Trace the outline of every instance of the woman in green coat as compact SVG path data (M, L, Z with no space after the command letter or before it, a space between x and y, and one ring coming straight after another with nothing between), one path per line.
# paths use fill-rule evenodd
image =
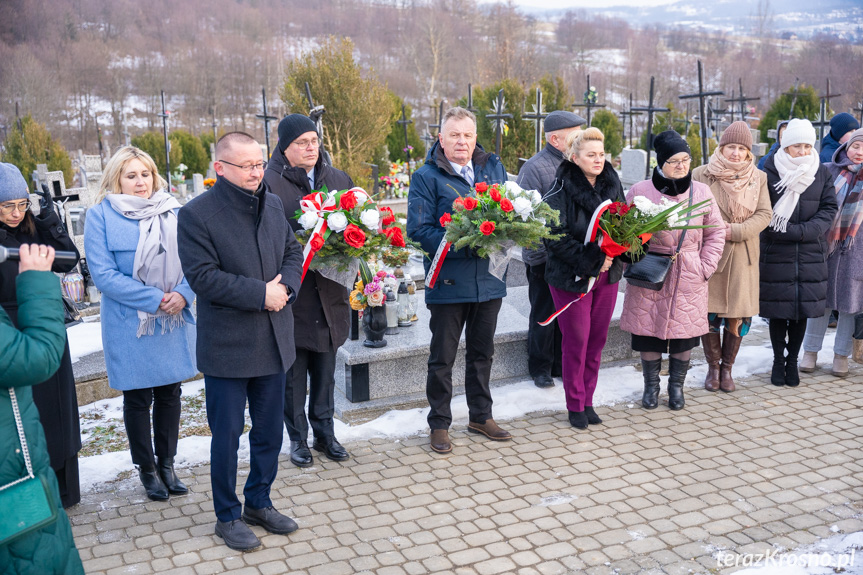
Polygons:
M15 328L5 311L0 310L0 487L27 475L24 459L20 452L19 440L8 388L14 387L35 475L45 480L50 487L58 517L53 523L0 546L0 574L83 575L83 567L73 539L70 522L61 504L56 476L50 466L44 432L33 400L31 387L44 381L58 369L65 345L65 331L59 281L50 271L55 254L52 247L23 244L20 248L21 258L16 286L19 307L18 316L19 330Z

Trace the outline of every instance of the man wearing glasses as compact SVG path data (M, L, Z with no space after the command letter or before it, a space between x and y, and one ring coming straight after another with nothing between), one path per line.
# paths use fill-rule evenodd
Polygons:
M287 374L284 411L284 421L291 441L290 460L297 467L310 467L314 462L308 443L309 423L314 435L313 448L334 462L347 460L350 456L335 437L333 424L336 352L348 337L350 318L347 287L337 282L327 279L319 271L309 270L304 278L294 307L294 323L296 360ZM291 114L281 120L278 127L278 143L264 176L268 189L281 198L288 223L295 232L301 229L295 215L300 208L300 199L314 190L345 190L353 187L353 182L347 174L325 163L320 152L320 143L315 123L308 117L301 114ZM307 381L309 394L308 420L305 412Z
M302 251L284 217L282 201L263 184L264 166L260 145L248 134L233 131L216 142L214 168L219 178L210 191L190 201L180 210L178 230L179 253L185 276L197 295L197 365L205 377L207 416L212 435L211 452L211 478L217 522L215 532L230 548L247 552L262 544L247 525L257 525L272 533L286 534L298 529L294 521L275 510L270 499L270 488L276 476L281 445L285 373L295 360L292 304L300 287ZM250 469L244 489L245 509L236 495L237 453L245 422L244 412L247 399L253 428L249 431Z

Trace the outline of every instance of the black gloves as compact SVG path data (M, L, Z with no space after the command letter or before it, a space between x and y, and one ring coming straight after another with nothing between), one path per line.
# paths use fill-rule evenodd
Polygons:
M47 185L42 183L41 188L39 204L40 208L40 214L43 214L49 211L53 210L54 206L53 201L53 197Z

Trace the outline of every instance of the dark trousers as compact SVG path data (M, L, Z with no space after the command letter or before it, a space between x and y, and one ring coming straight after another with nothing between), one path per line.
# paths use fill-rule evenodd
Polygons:
M57 477L62 507L68 508L79 503L81 498L79 479L79 470L77 453L66 459L63 466L54 470Z
M156 457L169 458L176 456L179 429L179 424L181 409L181 385L180 382L157 387L123 391L123 406L124 420L133 463L145 469L155 469L154 444ZM153 410L151 438L150 406Z
M431 429L448 429L452 421L451 404L452 394L452 372L462 331L465 330L466 347L465 352L465 390L470 422L483 423L492 417L492 400L489 387L490 375L494 350L494 338L498 314L503 300L499 298L481 303L426 304L431 313L429 326L432 333L426 389L430 410L428 422Z
M769 323L769 332L774 355L774 359L780 360L785 357L796 362L805 334L807 323L807 319L795 320L787 320L770 318ZM787 356L784 354L787 350Z
M535 377L543 375L554 376L560 376L562 372L562 336L557 320L546 326L540 326L539 322L544 321L556 311L555 305L548 285L545 279L546 263L533 266L525 264L528 283L528 292L531 309L529 315L528 338L528 367L530 376Z
M243 432L245 421L244 413L247 398L252 425L249 433L250 455L250 470L244 489L245 504L254 509L262 509L271 506L270 490L278 469L278 459L283 437L282 425L285 382L285 373L278 373L273 375L249 378L220 378L205 375L206 403L208 422L212 434L211 451L211 479L216 517L223 522L240 519L242 508L236 493L239 439Z
M296 359L287 374L284 411L284 421L291 441L307 440L309 423L316 438L334 437L333 425L336 351L316 352L296 348ZM308 421L305 413L307 382L309 393Z

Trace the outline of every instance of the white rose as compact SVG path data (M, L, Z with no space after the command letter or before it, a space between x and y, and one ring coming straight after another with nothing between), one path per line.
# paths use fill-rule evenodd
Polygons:
M345 215L341 212L332 212L327 218L327 224L332 230L336 232L340 232L344 231L348 224L348 221Z
M505 189L510 198L514 198L520 195L523 190L518 184L514 181L507 180L504 184Z
M531 196L531 201L533 206L537 206L538 205L542 202L542 194L536 190L533 190L530 192Z
M528 217L532 214L533 209L532 205L531 200L523 197L519 197L513 200L513 207L516 213L521 216L524 221L527 221Z
M372 230L377 230L378 225L380 221L380 212L376 209L368 209L361 212L360 217L361 222L367 227Z
M319 218L318 214L313 211L307 211L302 214L298 220L299 224L302 226L304 230L308 230L313 228L317 225Z

